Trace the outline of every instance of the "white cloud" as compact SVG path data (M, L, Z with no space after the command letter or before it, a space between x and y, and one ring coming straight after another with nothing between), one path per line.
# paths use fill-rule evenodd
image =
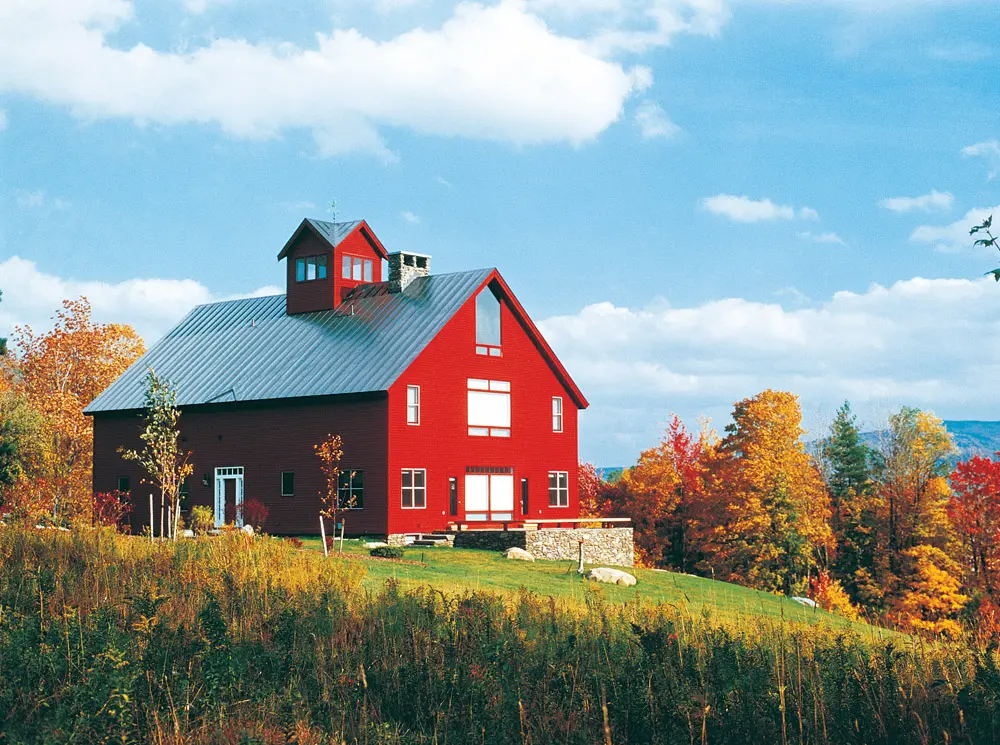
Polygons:
M21 190L15 192L15 198L17 206L23 209L43 209L64 210L69 208L70 204L67 200L58 197L54 198L50 198L44 190L40 189L27 191Z
M836 233L832 232L816 233L806 231L797 233L797 237L819 244L839 245L846 246L846 242Z
M990 170L988 177L992 180L1000 173L1000 141L994 140L985 141L968 146L962 149L962 154L968 157L980 157L985 158L989 166Z
M450 188L454 185L451 182L444 178L440 176L436 176L435 181L440 185Z
M974 226L981 223L992 214L1000 216L1000 205L990 208L978 208L970 210L960 219L948 225L940 226L920 226L911 234L910 241L929 243L933 244L937 250L944 252L960 252L970 250L973 246L974 238L970 236L970 229Z
M129 48L118 42L118 31L143 32L133 24L134 6L132 0L8 0L0 5L0 92L14 92L68 108L83 119L129 119L141 124L211 124L238 138L269 138L298 127L312 132L323 155L368 150L390 161L394 157L380 135L383 126L404 127L422 134L465 137L523 144L561 142L588 143L618 119L627 98L652 83L648 68L629 68L595 51L593 42L557 33L522 0L502 0L494 5L463 1L440 26L414 29L381 41L353 29L317 33L315 45L304 47L287 42L257 42L223 37L186 52L162 51L140 41ZM675 33L703 33L703 24L694 17L663 29L664 42ZM694 8L713 5L702 0L680 0L680 5Z
M412 224L419 224L421 221L420 217L411 211L402 211L401 216L407 223Z
M891 211L902 213L917 211L929 212L936 209L947 210L951 208L954 198L950 192L939 192L933 189L930 193L914 197L895 197L883 199L879 202L880 206Z
M117 283L67 280L41 271L34 262L15 256L0 263L0 289L4 293L0 302L0 336L8 336L15 325L31 325L37 332L51 327L51 320L63 301L85 295L90 301L95 319L101 322L130 323L149 343L157 340L193 307L198 304L224 299L213 295L205 286L194 280L133 279ZM265 287L244 295L234 297L279 294L283 291L276 287Z
M770 387L799 393L811 427L821 423L816 410L832 411L847 398L863 413L904 404L927 408L950 418L1000 419L1000 402L995 395L995 382L1000 375L1000 290L992 279L910 279L887 286L873 285L865 292L838 292L825 302L813 303L796 291L790 301L796 308L735 298L676 308L661 300L644 308L622 307L606 302L588 306L576 314L550 318L539 323L545 335L592 404L582 420L583 457L611 465L634 459L640 447L650 447L671 410L692 421L700 412L724 420L735 401Z
M715 196L702 199L700 203L702 208L714 214L720 215L737 222L750 223L779 220L794 220L797 214L800 219L816 220L820 218L818 212L810 207L802 207L797 212L794 207L776 204L769 199L755 200L751 199L747 196L738 196L726 194L720 194Z
M183 4L186 10L190 13L197 15L205 13L210 7L218 5L225 5L230 4L233 0L183 0Z
M634 117L643 139L670 139L680 132L680 127L672 122L660 106L651 100L646 100L639 105L635 113Z

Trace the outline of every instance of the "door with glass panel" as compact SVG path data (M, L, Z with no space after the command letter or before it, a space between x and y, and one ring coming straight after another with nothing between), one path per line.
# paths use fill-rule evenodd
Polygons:
M471 522L503 522L512 521L514 517L514 478L511 468L470 468L465 477L465 520Z

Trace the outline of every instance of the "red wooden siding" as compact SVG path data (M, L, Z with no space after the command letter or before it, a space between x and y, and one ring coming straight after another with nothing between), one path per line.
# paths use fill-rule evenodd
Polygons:
M181 413L180 426L185 448L193 452L194 473L190 481L189 505L214 505L214 471L216 467L243 466L245 499L256 499L268 507L270 514L264 529L272 534L317 534L322 478L312 446L329 434L340 434L344 441L343 468L364 469L364 509L349 513L346 524L348 533L386 534L387 418L386 393L376 394L274 402L230 404L192 408ZM149 522L149 487L140 484L143 475L136 464L123 461L116 449L120 447L140 449L140 419L135 413L97 414L94 424L94 491L114 491L120 476L128 476L133 497L132 530L138 532ZM295 472L295 496L281 497L281 472ZM210 485L201 484L206 474Z
M459 516L464 516L464 479L467 466L514 467L514 518L577 518L579 511L578 491L577 406L505 302L501 304L502 358L475 354L475 299L474 295L389 390L389 425L388 532L416 532L442 529L456 519L449 515L449 477L458 479ZM467 383L468 378L510 381L511 387L511 438L468 436ZM424 468L427 472L426 509L401 509L401 472L402 468ZM569 475L569 506L549 507L548 472L565 470ZM406 424L407 385L420 385L420 425ZM552 432L552 396L563 396L564 420L562 433ZM521 478L529 480L529 516L521 510Z
M336 249L331 250L330 245L308 229L303 231L299 239L286 258L286 310L290 314L332 309L338 306L346 293L363 282L341 278L341 258L346 254L372 260L373 264L373 283L382 281L382 260L374 245L366 238L364 228L359 227L339 243ZM328 275L326 279L297 282L295 271L296 258L326 254L328 265Z

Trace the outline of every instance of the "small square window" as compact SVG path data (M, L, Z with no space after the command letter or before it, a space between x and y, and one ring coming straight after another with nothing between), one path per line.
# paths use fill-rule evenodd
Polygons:
M364 262L364 282L373 282L373 261L367 258Z
M364 501L364 470L348 469L343 469L339 475L338 484L338 501L340 509L363 509Z
M358 281L362 281L363 277L363 260L357 257L353 257L352 279Z
M306 277L307 281L311 281L317 279L317 257L311 256L306 258Z
M342 278L346 279L350 279L351 275L351 257L346 255L342 257Z
M327 255L324 254L317 257L317 279L327 279Z
M568 507L568 472L549 472L549 503L550 507Z
M305 281L306 275L306 262L304 258L297 258L295 266L296 266L296 281L299 282Z
M281 477L281 496L294 496L294 472L282 472Z

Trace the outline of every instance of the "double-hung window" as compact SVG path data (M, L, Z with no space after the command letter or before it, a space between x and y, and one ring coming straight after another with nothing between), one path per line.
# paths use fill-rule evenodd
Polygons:
M338 502L340 509L362 509L364 501L364 470L343 469L339 475L338 480Z
M357 281L372 282L373 276L373 260L355 256L345 255L342 258L342 278Z
M421 509L426 507L426 469L402 469L401 476L401 508L406 509Z
M568 507L568 472L562 472L556 471L548 473L549 481L549 503L550 507Z
M420 425L420 386L407 386L407 424L412 425Z
M468 435L476 436L511 437L511 406L510 383L506 381L501 381L478 379L468 379Z
M552 424L553 432L563 432L563 401L562 397L557 396L552 398Z

